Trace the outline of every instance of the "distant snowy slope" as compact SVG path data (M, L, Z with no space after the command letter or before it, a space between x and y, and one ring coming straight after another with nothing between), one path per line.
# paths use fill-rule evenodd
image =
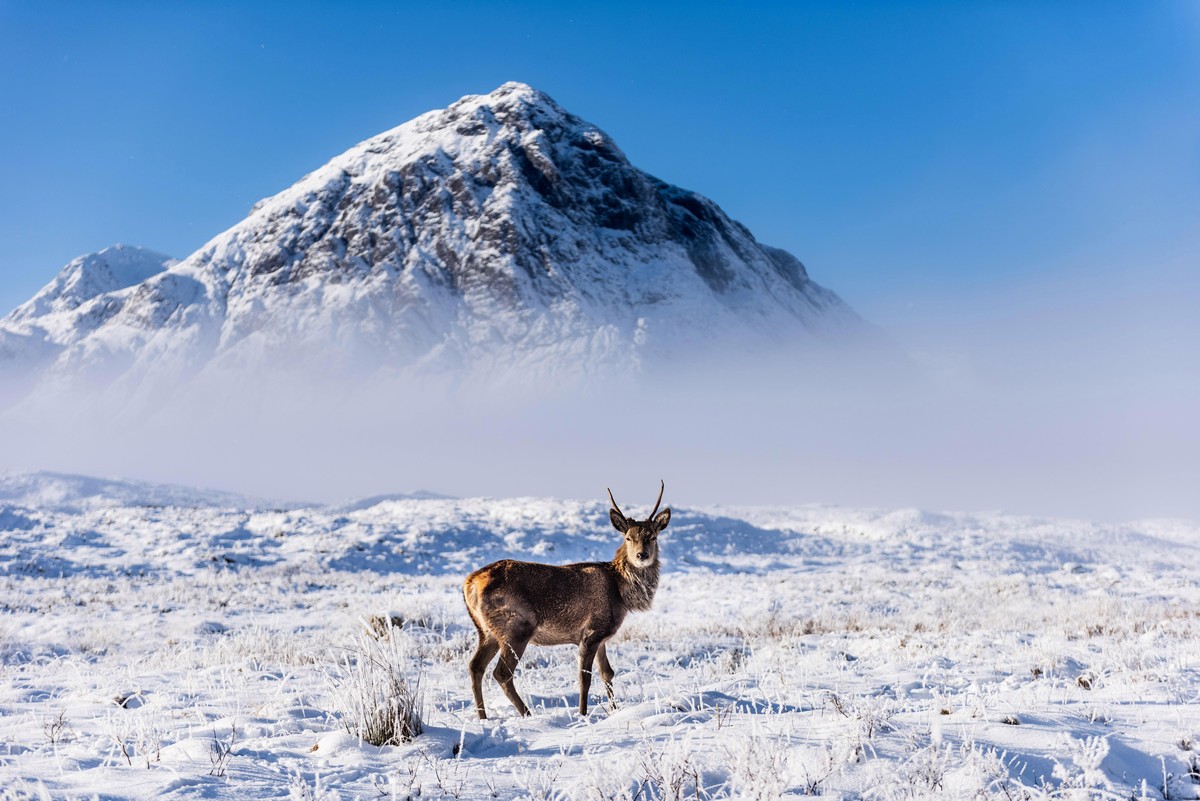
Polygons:
M0 472L0 504L72 514L90 510L126 507L237 508L252 509L278 505L271 502L233 493L138 481L95 478L86 476L48 472Z
M5 537L0 563L19 564L45 572L151 570L156 573L188 573L209 564L215 555L231 565L303 565L308 570L365 570L386 574L458 574L495 559L514 558L554 562L610 559L620 539L609 524L607 502L524 498L513 499L412 497L330 507L267 504L229 494L165 485L41 473L0 476L0 506L15 516ZM1012 515L851 510L815 506L772 509L675 509L670 528L662 537L666 571L763 572L807 566L829 559L883 559L902 569L934 552L945 562L1006 564L1038 572L1101 562L1120 572L1119 554L1143 569L1173 553L1168 561L1200 556L1200 527L1180 521L1105 526L1081 521L1025 518ZM85 551L62 550L62 542L75 542L73 531L89 543Z
M831 291L812 281L799 259L761 243L709 199L657 179L631 165L610 137L526 84L507 83L488 95L469 96L357 145L278 194L257 204L248 217L166 271L159 256L118 269L109 254L106 274L86 259L0 324L0 336L17 339L38 322L54 346L52 375L63 381L89 375L136 392L150 384L177 389L196 376L273 370L333 373L358 380L397 375L449 375L489 382L551 378L563 382L591 381L709 358L723 352L747 355L884 341ZM14 352L0 340L0 361Z
M372 496L332 505L326 508L327 512L344 514L364 510L386 502L416 500L453 500L452 496L444 495L423 490L418 490L411 493L390 493Z

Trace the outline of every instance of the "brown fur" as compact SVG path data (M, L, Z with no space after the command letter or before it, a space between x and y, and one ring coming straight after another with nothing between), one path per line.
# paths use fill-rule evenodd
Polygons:
M479 646L469 662L472 686L478 717L487 718L481 689L483 674L493 657L500 656L493 675L520 715L530 715L513 682L514 670L527 645L578 645L580 660L580 713L586 715L593 663L598 660L610 702L614 702L612 682L614 672L608 660L604 643L617 632L629 611L649 610L659 581L658 533L670 522L670 508L645 521L630 521L614 505L610 513L614 527L626 535L612 562L579 563L559 566L510 560L497 561L470 574L463 584L464 601L479 634Z

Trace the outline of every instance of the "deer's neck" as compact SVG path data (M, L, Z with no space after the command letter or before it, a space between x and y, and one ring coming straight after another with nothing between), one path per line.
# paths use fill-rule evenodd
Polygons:
M627 609L634 611L644 611L650 609L659 581L660 566L657 556L652 564L644 568L636 566L628 560L623 546L612 561L619 578L619 590L623 603Z

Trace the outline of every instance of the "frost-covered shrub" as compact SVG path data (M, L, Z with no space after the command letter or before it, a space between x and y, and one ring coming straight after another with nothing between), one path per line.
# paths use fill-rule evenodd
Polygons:
M692 757L691 750L687 745L671 741L657 745L646 740L642 745L640 764L639 796L654 801L683 801L687 799L700 799L712 797L706 787L701 767Z
M289 788L288 801L340 801L340 795L322 786L321 776L317 773L311 785L301 773L297 772L293 774Z
M334 702L346 731L373 746L395 745L412 740L423 731L422 675L419 671L410 676L410 664L399 637L394 631L391 635L377 639L360 635L356 646L343 654L330 678Z
M731 788L734 797L751 801L769 801L782 797L790 782L791 770L790 766L791 748L786 737L763 732L752 732L748 735L738 739L728 749Z

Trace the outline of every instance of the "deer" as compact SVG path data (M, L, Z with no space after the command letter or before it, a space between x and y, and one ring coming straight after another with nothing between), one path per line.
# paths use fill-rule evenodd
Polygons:
M659 510L666 484L660 481L660 493L647 520L634 520L622 513L609 488L610 522L625 537L611 562L584 562L560 566L511 560L498 561L472 572L464 581L463 592L467 610L478 632L478 647L468 663L476 711L480 719L487 719L482 689L483 674L494 657L500 654L493 676L521 717L532 714L514 685L515 669L528 644L579 646L579 714L586 717L593 667L597 659L611 708L616 706L613 683L615 673L608 658L606 643L620 628L628 612L650 610L659 582L660 567L657 537L670 521L671 508Z

